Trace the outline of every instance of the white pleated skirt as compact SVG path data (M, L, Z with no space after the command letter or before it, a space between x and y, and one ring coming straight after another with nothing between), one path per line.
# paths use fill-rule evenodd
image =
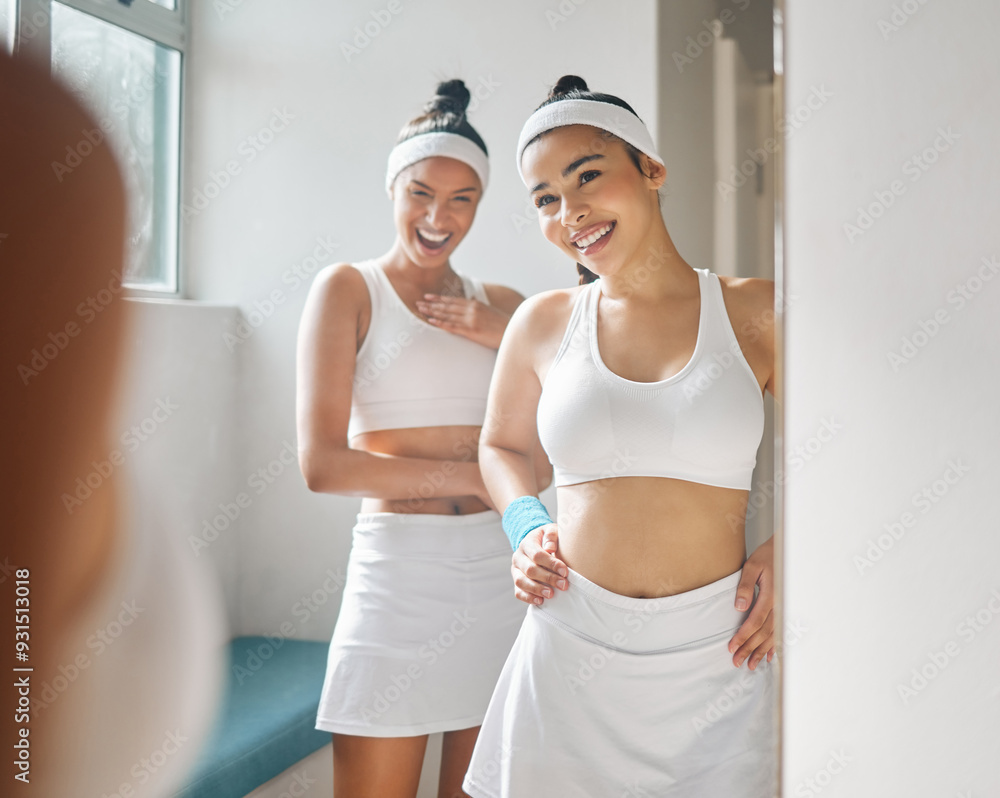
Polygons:
M772 798L776 793L776 690L773 666L764 659L754 671L733 665L727 644L748 614L733 608L741 571L694 590L662 598L633 598L610 592L570 569L568 589L530 608L496 685L462 788L474 798L523 798L542 794L570 798Z
M325 681L317 713L316 729L337 733L373 737L411 736L476 727L482 722L492 691L524 618L527 606L515 598L510 569L512 552L496 511L463 515L369 513L357 515L341 607L330 646Z

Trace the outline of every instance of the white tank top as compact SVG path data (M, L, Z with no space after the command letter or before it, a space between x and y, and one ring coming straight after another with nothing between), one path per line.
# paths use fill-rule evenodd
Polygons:
M762 392L740 348L727 313L717 275L697 268L701 298L697 342L691 359L677 374L657 382L634 382L612 372L600 358L597 335L597 313L602 281L596 280L579 291L563 340L544 382L537 412L539 438L552 463L556 487L613 477L632 476L667 477L728 488L749 489L765 421Z
M354 265L365 279L371 301L371 321L364 341L357 354L348 437L375 430L455 425L481 426L484 421L487 395L496 357L495 350L428 324L409 309L397 293L383 270L370 260ZM462 281L465 296L490 304L483 285L479 281L458 274Z

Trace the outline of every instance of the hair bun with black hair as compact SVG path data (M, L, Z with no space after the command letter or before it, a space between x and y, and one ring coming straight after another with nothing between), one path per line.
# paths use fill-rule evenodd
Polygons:
M580 77L575 75L563 75L556 83L549 92L548 99L554 99L561 96L575 91L584 92L589 91L586 81Z
M452 79L441 83L437 86L436 95L425 107L426 113L440 112L460 114L464 114L471 99L471 95L464 82L460 79Z

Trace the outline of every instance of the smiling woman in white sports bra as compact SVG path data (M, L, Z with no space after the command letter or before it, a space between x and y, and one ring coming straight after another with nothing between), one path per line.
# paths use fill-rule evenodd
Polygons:
M773 282L722 277L687 264L674 247L659 210L658 191L667 173L648 132L631 107L615 96L591 93L580 78L566 75L525 125L518 147L518 166L535 204L544 237L579 264L583 286L534 295L515 312L500 350L479 451L484 477L515 550L513 564L517 596L530 608L495 689L463 787L474 798L538 795L769 798L776 792L771 540L746 557L743 522L764 421L763 392L775 386L772 320ZM555 524L539 501L531 453L537 436L554 464L559 508Z
M524 298L512 289L471 279L454 271L449 259L470 228L488 177L486 146L464 116L470 94L461 80L442 82L424 115L407 124L389 158L385 187L393 201L397 238L390 252L374 260L332 266L317 274L304 310L298 341L297 411L301 469L312 491L364 497L355 527L340 613L333 635L316 727L333 733L335 797L411 798L416 794L428 733L444 732L439 796L461 795L461 783L491 692L527 609L510 594L510 549L477 464L478 440L497 349L512 312ZM551 468L538 446L535 477L543 486L551 479Z

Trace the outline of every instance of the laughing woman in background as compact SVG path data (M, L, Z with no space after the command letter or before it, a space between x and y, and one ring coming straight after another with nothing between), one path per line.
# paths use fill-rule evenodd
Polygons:
M471 226L488 177L487 147L464 115L470 96L462 80L443 82L422 115L405 126L389 159L385 186L393 202L397 239L388 253L368 261L330 266L316 277L305 307L299 333L297 363L297 412L301 469L311 490L363 498L353 537L342 604L332 640L316 728L333 733L335 797L411 798L416 794L428 733L444 732L439 797L457 796L493 687L524 616L524 606L510 595L511 549L481 477L476 455L497 348L510 316L524 298L508 287L483 283L455 272L449 260ZM551 468L538 446L533 477L543 487L551 478Z
M763 391L775 387L773 331L753 337L734 331L760 328L773 308L773 282L724 278L687 264L677 252L660 213L657 194L667 175L647 130L630 106L615 96L591 93L580 78L566 75L524 125L518 147L518 167L536 205L543 235L579 265L581 286L538 294L516 311L500 351L479 452L483 473L513 546L516 593L530 607L487 711L464 786L474 798L655 796L659 798L771 798L775 790L772 546L770 539L746 559L743 521L764 420ZM532 452L537 435L554 464L559 516L554 524L537 497Z

